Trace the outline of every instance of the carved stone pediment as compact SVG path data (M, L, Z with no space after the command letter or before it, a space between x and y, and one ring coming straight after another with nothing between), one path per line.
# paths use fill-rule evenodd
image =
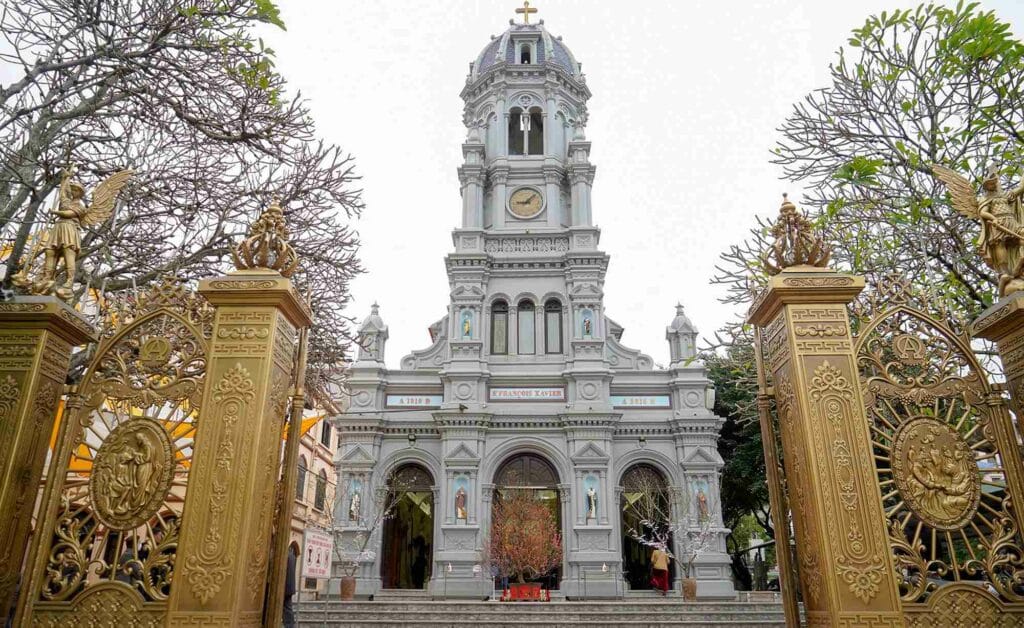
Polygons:
M684 459L684 464L689 465L698 464L708 464L717 465L722 463L722 459L717 453L713 453L702 447L697 447L690 452Z
M575 454L571 458L574 464L580 465L581 464L600 465L607 464L609 460L609 455L605 452L593 442L589 442Z
M341 463L348 466L364 464L373 464L374 460L373 456L363 447L357 444L344 453L341 458Z
M450 465L465 466L469 465L474 466L478 466L481 458L464 443L460 443L445 459L445 464Z

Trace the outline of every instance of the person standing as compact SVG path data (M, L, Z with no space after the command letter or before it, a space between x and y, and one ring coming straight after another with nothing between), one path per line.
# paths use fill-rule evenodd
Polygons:
M290 547L287 553L287 562L284 592L283 617L283 628L294 628L296 624L292 598L296 591L296 556L294 548Z
M668 572L670 557L663 546L658 546L653 550L651 558L652 570L651 584L655 589L660 591L663 596L666 595L669 587L669 572Z

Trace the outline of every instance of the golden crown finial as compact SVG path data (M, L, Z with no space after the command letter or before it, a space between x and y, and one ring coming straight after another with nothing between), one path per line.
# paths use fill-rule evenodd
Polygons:
M812 224L788 198L788 195L784 193L779 215L773 225L770 233L775 241L762 259L766 272L770 275L775 275L787 268L798 266L826 267L832 254L830 248L815 231Z
M298 256L289 243L286 223L279 197L275 195L269 206L251 226L249 236L237 245L231 252L236 268L240 270L265 269L278 272L284 277L291 277L299 263Z

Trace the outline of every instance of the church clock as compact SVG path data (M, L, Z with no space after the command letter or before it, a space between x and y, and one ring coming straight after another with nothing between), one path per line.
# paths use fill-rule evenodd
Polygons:
M521 187L516 190L510 195L508 204L509 210L515 217L522 219L528 219L537 216L542 210L544 205L541 193L536 189L529 187Z

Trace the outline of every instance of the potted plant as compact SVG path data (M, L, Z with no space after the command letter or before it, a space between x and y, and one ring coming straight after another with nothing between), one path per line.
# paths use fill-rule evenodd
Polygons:
M700 555L711 548L717 536L712 517L708 515L698 515L696 521L690 520L691 524L685 532L680 535L679 541L680 551L685 569L682 584L682 593L684 600L695 601L697 596L697 582L694 570L694 562Z
M549 506L536 499L530 490L507 490L496 500L493 511L490 537L485 551L497 574L504 581L510 581L502 596L502 601L550 601L550 592L541 588L541 583L528 581L542 578L554 570L562 561L561 540L556 519Z

